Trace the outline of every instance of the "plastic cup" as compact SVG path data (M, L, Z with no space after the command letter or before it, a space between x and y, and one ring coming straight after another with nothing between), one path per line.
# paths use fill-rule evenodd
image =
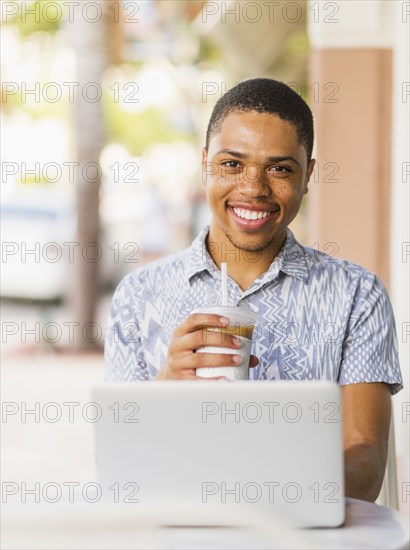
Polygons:
M205 345L197 350L197 353L201 353L236 354L242 357L241 363L235 366L207 367L203 367L196 369L196 375L203 378L207 378L219 376L223 376L232 381L249 379L249 362L252 343L252 337L254 328L257 318L257 314L253 311L247 308L234 306L212 306L208 307L195 309L192 313L217 314L228 318L230 321L229 325L225 327L219 326L207 326L203 328L203 338ZM227 338L227 335L233 335L239 338L242 342L240 349L236 348L213 346L207 346L206 342L208 334L219 332L222 342Z

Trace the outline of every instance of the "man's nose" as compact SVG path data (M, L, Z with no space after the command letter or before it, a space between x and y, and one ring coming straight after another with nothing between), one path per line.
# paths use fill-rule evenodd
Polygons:
M266 196L270 193L270 189L265 171L257 165L247 165L241 176L239 188L242 193L249 195L261 196Z

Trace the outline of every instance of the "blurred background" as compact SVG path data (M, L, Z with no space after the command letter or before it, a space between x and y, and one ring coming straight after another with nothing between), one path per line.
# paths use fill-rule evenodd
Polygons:
M317 164L306 202L292 228L299 240L336 257L348 258L377 273L388 288L395 311L403 374L407 388L394 399L400 508L408 510L409 422L408 340L410 336L407 281L410 252L408 229L408 186L410 175L408 152L408 108L410 100L408 45L409 2L390 1L352 2L210 2L178 0L24 1L2 2L1 174L1 284L3 400L18 405L3 427L3 478L29 481L78 479L91 481L94 474L92 427L84 422L74 432L68 424L37 423L23 422L20 415L23 404L89 400L89 387L103 379L102 347L112 291L124 275L151 260L187 247L209 218L200 171L200 159L207 123L215 102L237 81L264 75L286 82L307 100L315 114Z

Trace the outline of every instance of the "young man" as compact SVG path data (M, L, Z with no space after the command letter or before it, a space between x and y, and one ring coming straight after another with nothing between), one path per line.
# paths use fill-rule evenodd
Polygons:
M349 262L335 259L299 244L287 227L298 212L315 164L311 157L313 144L313 121L310 109L298 95L283 83L263 78L242 82L224 95L215 106L208 128L202 163L208 202L212 212L212 221L187 250L139 269L121 282L114 295L105 348L106 379L120 381L184 379L197 380L196 368L227 365L227 356L233 366L240 361L234 351L241 345L233 337L222 342L216 333L213 340L207 335L207 345L232 347L232 355L195 353L203 344L202 330L205 324L228 324L228 320L215 315L191 314L193 308L220 304L220 264L227 261L229 303L233 305L252 305L257 308L260 322L255 331L250 379L274 380L325 379L335 380L342 387L346 484L346 495L369 500L377 498L384 475L391 408L390 395L400 390L402 382L398 362L393 314L385 289L376 276Z

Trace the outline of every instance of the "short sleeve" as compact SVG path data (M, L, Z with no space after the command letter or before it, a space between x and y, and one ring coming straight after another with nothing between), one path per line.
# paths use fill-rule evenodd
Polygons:
M105 381L114 382L144 381L149 379L148 370L144 360L141 342L140 329L134 305L133 289L130 280L130 276L126 276L119 284L112 299L105 340L104 353Z
M398 357L397 340L394 317L390 301L386 291L382 283L375 275L368 273L362 276L358 286L349 320L347 336L343 344L342 359L338 381L340 385L368 382L383 382L389 384L392 395L396 393L403 387Z

